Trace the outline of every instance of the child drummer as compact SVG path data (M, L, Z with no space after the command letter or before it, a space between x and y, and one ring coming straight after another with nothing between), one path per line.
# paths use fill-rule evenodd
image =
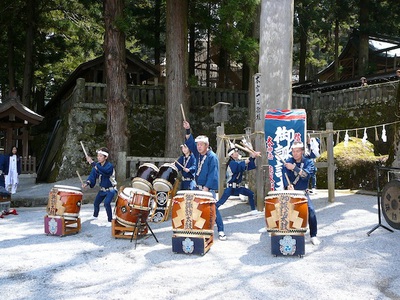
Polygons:
M96 151L97 153L97 157L98 163L94 162L92 158L87 155L86 158L87 162L93 167L89 176L85 183L82 185L82 189L88 186L92 189L96 184L97 179L99 179L100 190L97 195L94 201L94 210L92 219L97 219L99 214L100 205L104 200L104 206L106 210L108 220L107 227L111 227L112 215L111 203L114 197L117 193L117 183L115 179L115 171L112 163L106 160L109 158L109 152L107 148L103 147Z

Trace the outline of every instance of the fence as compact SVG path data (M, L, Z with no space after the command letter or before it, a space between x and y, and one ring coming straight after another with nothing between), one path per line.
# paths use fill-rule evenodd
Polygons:
M21 173L24 174L35 174L36 172L36 157L32 157L30 156L28 157L22 157L21 162Z

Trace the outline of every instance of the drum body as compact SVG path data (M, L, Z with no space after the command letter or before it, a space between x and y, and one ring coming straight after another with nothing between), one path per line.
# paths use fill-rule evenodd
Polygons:
M178 191L173 199L172 216L172 224L174 233L181 232L199 234L205 233L212 234L216 216L216 207L215 205L216 201L210 192L189 190L182 191Z
M156 178L153 183L153 187L155 191L160 192L169 192L173 187L178 175L178 170L175 166L174 164L170 164L166 163L168 164L163 164L160 168Z
M51 190L49 194L49 198L47 207L47 211L48 215L56 216L71 217L75 218L79 217L80 210L82 202L82 197L83 195L81 189L76 187L71 186L59 185L55 185Z
M145 163L140 166L138 170L137 175L132 181L132 187L138 189L149 192L153 188L152 184L154 180L157 176L159 169L153 164L149 163Z
M147 229L146 220L149 214L150 208L149 206L152 195L151 194L139 189L126 187L119 194L116 202L115 209L115 213L117 221L122 225L128 227L135 227L140 225L143 229L142 234L147 234Z
M283 191L270 191L265 198L265 216L267 228L267 231L272 232L303 232L307 231L308 217L308 201L304 191L288 190Z

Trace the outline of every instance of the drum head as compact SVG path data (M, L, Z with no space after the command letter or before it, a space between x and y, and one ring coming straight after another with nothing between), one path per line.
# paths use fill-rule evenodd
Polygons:
M157 172L159 171L159 168L155 165L151 163L142 163L144 164L140 165L139 169L143 167L147 167L152 169Z
M280 191L270 191L268 192L268 196L275 196L284 195L301 196L305 196L305 191L299 190L284 190Z
M150 197L151 195L151 194L143 190L131 187L125 187L122 192L125 196L130 197L132 195L137 194L144 195Z
M82 191L81 188L72 186L62 185L54 185L54 188L57 189L66 191L75 192L80 192Z
M202 197L209 198L213 198L213 194L212 193L207 191L193 190L181 190L176 193L176 196L181 196L181 197L185 195L186 194L192 194L200 197L201 199Z
M400 181L396 180L392 180L385 185L382 191L381 202L381 206L382 212L386 221L392 228L396 229L400 229Z

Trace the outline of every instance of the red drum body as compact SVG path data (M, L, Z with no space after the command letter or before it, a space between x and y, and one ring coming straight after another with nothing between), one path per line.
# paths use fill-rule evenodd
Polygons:
M288 190L284 191L270 191L265 199L265 216L267 228L267 231L272 232L286 233L291 232L307 232L308 216L308 201L304 191Z
M205 233L212 234L216 216L216 207L215 205L216 201L210 192L186 190L184 191L178 191L173 199L172 218L172 224L174 233L186 233L201 234Z
M49 194L49 198L47 207L47 211L48 215L56 216L71 217L75 218L79 217L80 210L82 202L82 197L83 195L81 189L73 186L55 185L51 190Z
M126 187L119 194L116 202L115 209L115 213L117 221L122 225L126 227L132 227L140 226L144 231L140 234L146 234L148 229L146 224L146 220L149 214L150 210L150 200L152 196L151 194L139 189Z
M152 190L152 184L154 180L157 176L159 169L153 164L149 163L145 163L140 166L138 170L137 175L132 181L132 187L138 189L148 192Z
M160 168L156 178L153 183L153 187L155 191L160 192L169 192L173 187L178 175L178 170L175 166L174 164L170 164L166 163L168 164L163 164Z

